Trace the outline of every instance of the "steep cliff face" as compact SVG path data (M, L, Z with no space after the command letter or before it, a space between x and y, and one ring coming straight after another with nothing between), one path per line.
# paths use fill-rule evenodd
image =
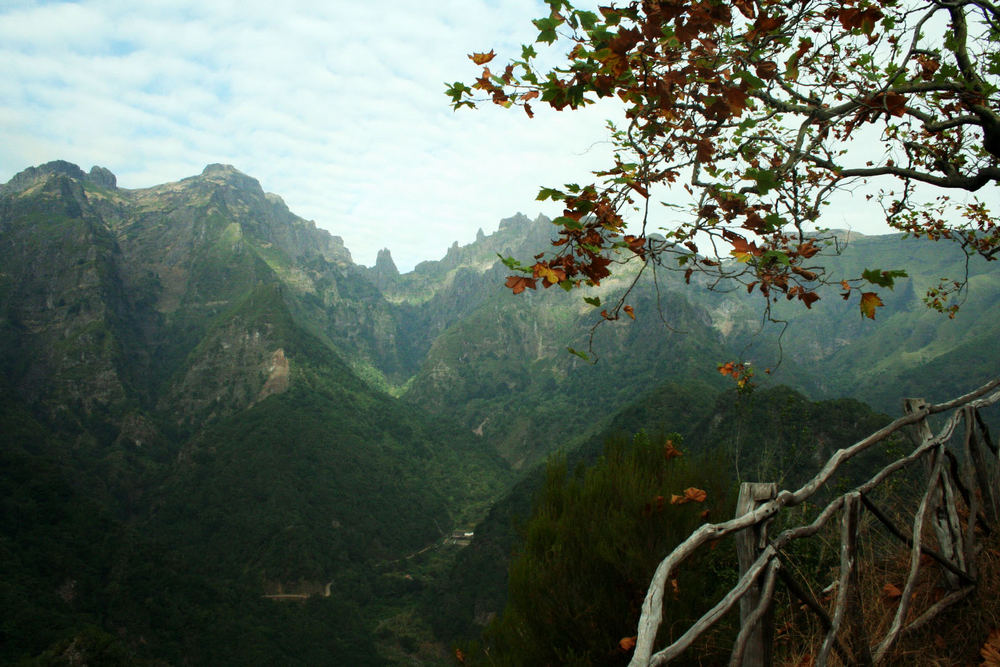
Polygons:
M136 384L146 357L137 336L139 315L131 307L122 274L123 256L115 235L91 201L85 188L94 186L87 176L67 163L58 163L21 174L5 187L0 202L0 333L4 337L0 358L9 379L27 401L37 404L51 419L75 410L87 415L112 408L124 409L142 389Z
M341 239L292 214L278 196L264 193L257 181L226 165L208 165L201 175L142 190L117 189L113 174L96 166L89 175L70 163L56 162L24 170L3 187L0 202L0 331L8 343L0 354L9 378L30 403L48 403L57 411L76 404L89 415L97 404L116 412L140 409L166 412L182 423L246 408L262 389L261 369L281 342L269 341L267 329L250 326L238 314L249 297L265 285L278 286L284 308L350 356L385 373L401 367L395 347L396 325L388 306L352 260Z

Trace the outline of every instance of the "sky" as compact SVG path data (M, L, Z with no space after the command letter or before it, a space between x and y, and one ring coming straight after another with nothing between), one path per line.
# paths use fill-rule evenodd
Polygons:
M0 183L29 166L63 158L85 169L100 164L116 174L120 188L142 188L199 174L207 163L231 164L283 198L293 212L342 237L357 263L372 266L379 248L388 247L401 271L427 259L439 259L453 242L471 243L480 228L492 234L501 219L517 213L559 215L553 204L534 201L540 186L583 180L609 156L604 120L617 112L614 108L577 113L541 112L532 121L521 111L493 107L453 112L444 93L445 82L472 81L479 71L466 54L496 49L499 57L515 57L538 33L529 20L547 14L540 0L490 0L263 2L256 0L84 0L80 2L2 1L0 11Z
M556 112L536 103L536 117L486 104L478 110L452 111L444 92L446 82L472 81L480 72L466 54L496 49L499 63L520 55L520 46L538 35L530 20L548 14L542 0L353 0L269 0L83 0L76 2L1 0L0 11L0 183L29 166L63 158L85 169L97 164L115 172L120 188L143 188L196 175L209 163L226 163L259 180L264 190L280 195L292 211L343 238L356 263L372 266L379 248L389 248L399 269L406 272L420 261L441 258L452 242L471 243L479 229L492 234L501 219L518 213L560 215L556 203L535 201L539 187L591 182L590 172L609 163L605 119L621 117L614 102L603 102L582 112ZM874 233L889 231L877 211L845 201L824 218L824 225Z

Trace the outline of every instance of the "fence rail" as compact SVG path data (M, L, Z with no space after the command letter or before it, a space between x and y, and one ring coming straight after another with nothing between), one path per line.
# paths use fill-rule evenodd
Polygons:
M825 666L834 652L846 664L877 664L885 662L900 636L920 628L975 590L979 532L988 533L1000 526L1000 455L978 410L1000 402L1000 377L973 391L943 404L931 405L920 399L904 400L905 415L852 446L836 451L813 478L796 491L777 491L776 484L743 484L735 518L725 522L702 525L657 566L644 601L630 667L665 665L689 647L739 602L742 625L731 652L730 665L769 665L773 633L773 601L778 580L818 618L826 632L816 663ZM735 586L672 644L654 653L654 643L661 624L666 585L683 561L707 543L736 533L741 576ZM859 526L864 509L910 550L907 576L893 621L883 637L871 639L862 620L858 559ZM847 461L910 426L918 437L914 450L883 467L865 482L831 500L811 523L790 527L769 538L767 526L783 510L799 505L813 497ZM839 574L832 614L783 567L784 549L794 541L817 534L839 513L841 517ZM895 523L871 498L872 492L898 471L924 461L928 479L915 513L909 533ZM907 624L919 572L930 561L941 569L948 593ZM938 434L933 434L928 416L951 412ZM962 424L961 458L948 446ZM924 534L928 523L937 545L933 548Z

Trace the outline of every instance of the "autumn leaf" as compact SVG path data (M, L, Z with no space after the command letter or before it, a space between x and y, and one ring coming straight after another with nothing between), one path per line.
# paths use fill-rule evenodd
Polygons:
M995 629L990 632L987 641L981 649L980 654L984 661L982 664L985 667L1000 667L1000 629Z
M632 319L635 320L635 318L634 309L629 305L625 305L623 308L624 312Z
M883 303L876 293L872 292L865 292L861 294L860 309L862 314L870 319L875 319L875 309L884 305Z
M885 94L882 101L885 108L892 116L901 117L906 113L906 101L904 95L897 93L890 92Z
M807 259L812 257L820 252L820 248L816 246L814 242L811 240L798 245L797 251L800 256Z
M745 239L741 237L735 237L732 241L733 248L730 253L740 262L745 263L749 262L751 258L761 255L761 251L754 242L749 242Z
M512 290L513 294L519 294L527 288L536 289L536 279L523 276L509 276L506 281L506 286Z
M624 652L628 652L634 649L637 641L637 636L630 637L624 637L619 641L619 645L620 649Z
M476 65L484 65L488 63L494 59L496 55L493 49L487 53L473 53L468 56Z
M707 139L701 139L695 142L696 151L695 153L697 162L707 162L711 159L715 152L715 147L711 141Z
M644 198L649 198L649 192L645 187L638 183L634 181L628 181L627 185L638 193Z
M811 305L816 301L820 299L819 295L812 291L804 291L799 294L799 299L805 304L808 309L811 309Z
M705 491L694 487L688 487L684 493L687 500L695 502L704 502L708 496Z
M538 263L533 266L534 277L543 279L543 285L546 287L559 283L566 279L566 272L561 269L555 269L542 263Z
M664 455L667 460L669 460L673 458L682 456L682 452L676 448L672 440L667 440L664 446Z
M902 595L902 591L898 587L891 583L886 583L883 587L882 592L884 597L890 600L894 600L900 598Z
M671 494L670 504L676 505L685 504L689 502L704 502L707 497L706 491L694 487L690 487L684 490L684 495Z

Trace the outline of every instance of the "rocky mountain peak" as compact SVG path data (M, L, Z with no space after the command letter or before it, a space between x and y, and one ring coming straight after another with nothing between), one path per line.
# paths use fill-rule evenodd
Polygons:
M94 165L91 169L88 175L88 179L97 185L110 189L115 189L117 186L116 176L109 169L99 166Z
M375 282L380 290L384 290L397 281L400 275L398 270L391 256L390 250L386 247L378 251L374 271Z
M258 180L243 173L231 165L225 164L214 163L206 166L199 178L218 183L228 184L240 190L264 195L263 190Z
M384 248L378 251L376 261L375 267L377 271L397 276L400 274L391 256L391 252L388 248Z
M106 168L98 166L93 166L88 175L77 165L64 160L54 160L35 167L28 167L17 174L6 183L0 186L0 194L12 194L24 191L38 183L54 176L62 175L81 182L87 181L106 188L116 188L116 176Z
M509 228L523 227L531 224L531 220L527 216L519 212L515 215L501 220L499 224L499 230L503 230Z

